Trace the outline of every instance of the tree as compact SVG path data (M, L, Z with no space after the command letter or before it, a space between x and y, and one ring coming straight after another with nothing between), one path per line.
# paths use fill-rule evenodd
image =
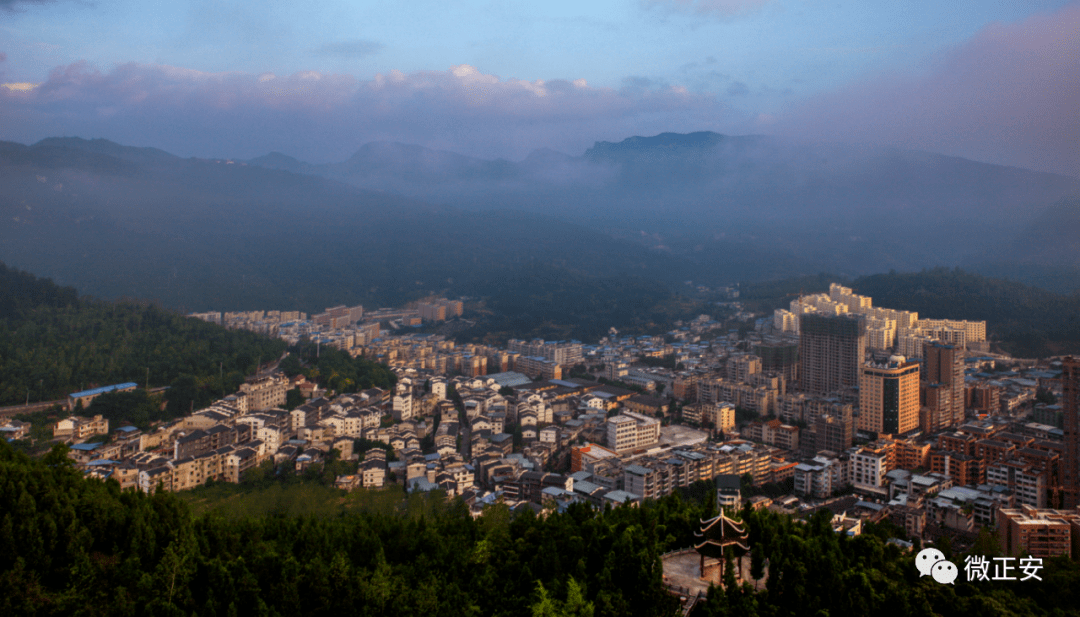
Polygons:
M297 407L298 407L306 402L306 400L299 388L294 388L287 391L286 396L285 409L291 411Z

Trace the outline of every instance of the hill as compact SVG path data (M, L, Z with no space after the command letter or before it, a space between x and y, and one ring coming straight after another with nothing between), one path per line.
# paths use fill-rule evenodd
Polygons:
M1071 266L1080 261L1080 250L1067 234L1041 235L1034 251L1025 230L1052 230L1067 219L1051 206L1066 197L1080 195L1080 179L983 163L924 152L824 143L794 143L767 136L733 136L700 132L631 137L618 142L598 142L580 157L538 152L519 162L481 159L404 144L366 144L348 161L323 165L291 164L288 168L434 203L462 205L474 210L513 209L555 216L685 258L696 266L695 279L710 283L831 271L855 276L892 269L907 270L946 265L972 268L1001 261L1002 247L1020 248L1016 255L1027 266L1015 274L1031 282L1063 260Z
M520 336L541 332L584 337L597 328L644 328L681 301L673 292L687 280L710 286L830 272L852 279L877 272L962 264L969 269L1013 266L1010 277L1044 282L1080 263L1080 251L1071 232L1080 180L923 153L834 145L789 144L768 137L670 134L599 143L579 158L542 151L519 162L484 160L402 144L370 143L342 164L310 165L278 153L250 161L184 159L153 149L128 147L101 140L49 139L30 146L0 143L0 218L0 259L101 298L140 297L183 311L265 309L316 311L342 303L389 307L430 295L471 295L496 312L494 330ZM547 319L543 301L527 307L522 298L551 298L550 307L597 306L574 317L592 321L576 332ZM589 288L604 289L607 299L648 286L640 301L598 302ZM1018 261L1003 263L997 255L1016 255Z
M235 391L246 375L253 373L260 357L264 363L277 359L285 350L285 342L243 331L233 331L195 319L188 318L144 302L112 302L77 297L75 291L0 264L0 287L7 292L0 301L0 405L20 404L28 398L32 401L59 399L82 389L130 381L157 387L186 380L192 383L186 394L204 404L215 393ZM179 400L185 389L179 388L169 395L171 405L186 411L190 405Z
M0 150L0 185L5 188L0 214L13 223L0 227L0 259L104 298L139 297L184 310L288 309L315 312L340 303L390 306L433 294L496 294L491 275L535 263L566 267L583 276L610 280L632 275L666 281L685 279L691 264L681 259L547 216L511 211L471 212L362 189L328 179L230 162L147 156L140 150L86 141L50 140L31 146L8 144Z

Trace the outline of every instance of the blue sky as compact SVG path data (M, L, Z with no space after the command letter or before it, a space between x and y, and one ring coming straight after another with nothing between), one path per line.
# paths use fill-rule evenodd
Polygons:
M338 160L371 139L393 139L486 156L522 157L537 146L578 154L594 141L665 131L711 130L892 144L1065 173L1080 174L1080 161L1066 143L1076 135L1076 113L1065 113L1080 78L1077 38L1080 3L1045 0L1018 2L961 1L623 0L584 2L292 2L77 0L0 0L0 83L27 85L0 88L0 138L27 143L59 132L162 147L183 155L247 157L272 148L312 160ZM994 83L1003 77L1033 100L1025 100ZM1055 83L1029 84L1023 75L1031 72ZM947 83L968 88L958 95Z

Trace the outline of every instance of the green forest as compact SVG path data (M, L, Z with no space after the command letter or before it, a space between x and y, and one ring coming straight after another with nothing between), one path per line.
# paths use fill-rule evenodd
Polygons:
M511 338L560 340L575 339L592 342L606 335L612 326L628 334L660 333L670 329L676 320L695 317L706 309L704 303L673 293L669 287L657 279L626 275L607 277L590 276L572 268L534 263L503 271L494 272L482 283L465 290L469 294L483 299L483 309L470 316L478 325L457 335L458 340L501 344Z
M339 393L350 393L374 387L389 389L396 383L397 377L387 366L362 357L353 357L347 352L328 346L319 347L306 339L289 348L290 354L278 366L289 378L302 373L307 378Z
M206 396L235 391L246 375L254 372L257 361L270 362L283 355L286 343L245 331L233 331L140 302L110 302L78 297L76 290L0 265L0 324L0 406L63 398L73 391L130 381L153 388L175 384L206 392ZM175 403L186 410L191 405L187 400Z
M634 507L597 510L583 504L538 515L528 508L516 513L496 504L475 520L461 500L398 498L382 491L369 509L325 508L322 515L246 514L204 506L197 515L179 494L122 492L114 481L85 480L69 461L62 445L36 461L0 442L0 615L569 615L573 616L676 615L677 600L663 591L661 554L690 545L699 520L712 514L711 491L702 491L702 500L675 494ZM1051 559L1040 572L1042 581L938 583L917 573L913 554L886 542L890 528L871 524L863 534L852 538L832 532L827 511L800 522L772 512L742 510L754 556L748 576L768 579L761 592L729 579L694 610L694 615L1068 615L1080 612L1080 566L1066 558ZM975 548L990 556L996 544L985 537ZM964 560L942 544L946 557L959 564ZM213 498L212 486L201 497Z

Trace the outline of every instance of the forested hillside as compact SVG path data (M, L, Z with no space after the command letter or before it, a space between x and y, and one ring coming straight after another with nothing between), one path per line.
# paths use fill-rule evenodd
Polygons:
M183 377L195 387L218 393L234 391L260 359L265 363L279 358L285 349L285 343L248 332L232 331L143 303L102 301L78 297L76 291L0 265L0 351L0 406L32 401L56 399L81 389L129 381L156 386L170 385Z

